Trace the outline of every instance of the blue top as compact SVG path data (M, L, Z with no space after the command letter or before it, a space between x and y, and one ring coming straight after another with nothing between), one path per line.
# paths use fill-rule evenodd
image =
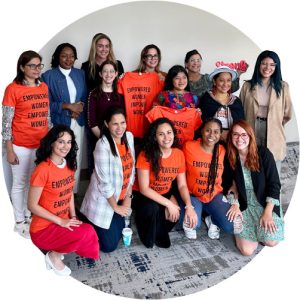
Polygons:
M71 125L71 115L69 110L62 108L63 104L70 103L70 97L68 89L67 82L65 75L57 67L47 71L41 75L44 82L48 85L49 90L50 110L51 116L51 120L53 124L63 124L69 126ZM69 75L73 81L76 88L76 97L75 102L84 102L86 108L87 91L84 71L76 68L72 68ZM76 120L80 126L85 125L85 114L83 111Z

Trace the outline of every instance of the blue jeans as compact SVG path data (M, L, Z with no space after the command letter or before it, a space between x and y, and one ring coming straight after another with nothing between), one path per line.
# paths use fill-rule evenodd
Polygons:
M191 202L194 207L196 213L198 218L198 223L196 229L200 229L202 221L202 209L209 215L210 215L213 223L224 230L225 232L233 234L233 222L230 222L227 217L226 214L229 209L231 205L229 203L222 200L224 194L220 193L215 196L209 203L204 203L200 201L196 196L191 195ZM181 208L181 212L180 215L179 224L183 224L185 210L184 207L185 205L181 199L180 199L179 203Z

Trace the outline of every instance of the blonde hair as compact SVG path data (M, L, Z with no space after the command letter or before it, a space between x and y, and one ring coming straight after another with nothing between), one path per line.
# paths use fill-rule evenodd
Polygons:
M108 55L107 60L113 61L113 62L117 63L115 57L113 50L113 47L111 39L105 34L103 33L98 33L93 37L92 41L89 54L89 70L88 77L94 79L96 76L96 64L97 66L96 59L96 48L97 42L101 39L105 39L109 41L110 50Z

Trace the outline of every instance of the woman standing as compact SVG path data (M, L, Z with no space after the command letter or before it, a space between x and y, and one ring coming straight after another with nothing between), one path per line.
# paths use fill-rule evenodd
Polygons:
M149 44L144 47L141 52L139 64L137 68L134 72L144 73L155 72L159 75L160 80L164 80L166 76L166 73L160 70L161 56L161 52L159 48L155 45L153 44Z
M45 72L42 76L43 81L48 85L49 91L51 118L53 124L63 124L69 126L74 131L76 138L76 142L79 148L77 155L78 164L75 176L75 182L74 193L78 193L78 188L80 181L80 175L82 156L83 141L85 120L84 110L84 106L86 102L87 92L84 73L81 69L74 68L74 63L77 58L77 52L75 47L68 43L58 45L52 57L51 65L52 69Z
M188 76L190 88L191 92L198 96L199 99L201 99L205 92L209 92L212 87L212 83L209 78L209 74L202 74L201 71L202 61L202 57L200 53L195 49L186 53L185 60L185 66L188 72ZM244 72L238 71L238 75L232 83L232 92L238 91L239 87L239 77L242 73L246 72L247 68Z
M227 186L231 185L230 179L234 179L238 190L238 203L243 215L243 231L236 236L236 245L243 255L252 255L260 242L267 246L271 247L277 245L279 241L284 240L284 224L280 199L280 190L281 186L276 166L272 153L266 148L262 146L257 147L254 131L246 121L241 120L234 123L229 133L228 144L228 153L229 167L226 173Z
M117 64L117 69L119 77L124 73L124 69L122 63L118 60L115 59L112 42L110 38L106 34L102 33L98 33L93 37L90 49L88 61L84 62L80 68L84 70L87 84L88 92L90 92L99 85L99 70L100 66L104 61L108 60L112 61Z
M97 139L99 139L104 123L106 112L107 109L112 106L121 106L124 110L124 97L117 92L117 78L118 76L117 65L112 61L107 60L102 63L99 70L100 82L99 86L90 93L88 101L88 125Z
M102 33L98 33L94 35L92 40L88 60L82 64L81 69L85 72L85 76L88 93L89 94L96 88L100 86L100 78L99 73L101 64L106 60L113 61L117 66L118 77L124 73L124 69L122 63L118 60L116 60L113 49L113 45L111 39L106 34ZM94 134L88 126L86 131L87 139L87 154L89 175L91 176L94 168L93 152L97 141L97 139Z
M46 264L48 269L53 269L56 274L64 276L70 275L71 271L62 261L64 254L75 252L79 255L94 259L99 259L99 247L97 235L91 225L83 223L77 219L75 211L73 188L74 184L74 173L77 167L76 158L76 153L78 149L73 131L67 126L63 125L55 125L42 140L39 148L36 153L37 157L36 162L37 166L32 175L29 196L28 206L33 215L30 231L32 242L39 248L48 251L45 257Z
M284 127L287 122L292 118L292 104L288 84L282 80L280 59L276 53L272 51L266 50L259 54L255 66L254 72L251 80L245 82L242 87L240 94L240 98L244 108L246 119L252 127L255 133L257 144L267 147L273 153L276 163L277 168L279 175L281 172L281 161L285 158L286 152L286 143Z
M190 141L186 142L183 148L186 161L187 171L186 175L187 179L188 188L191 195L191 200L198 217L198 225L197 229L201 227L202 213L203 209L208 215L205 219L205 222L208 227L208 236L212 239L218 239L220 234L220 228L229 233L233 233L234 229L234 220L240 213L236 205L230 205L224 197L222 185L222 176L224 168L223 161L224 163L225 149L220 143L222 129L222 125L220 121L214 118L204 120L200 128L201 136L201 140ZM186 232L188 238L191 234ZM196 237L196 231L192 236ZM184 220L181 215L181 222Z
M209 78L212 83L212 89L210 92L206 92L201 99L199 107L202 113L202 120L205 121L205 120L213 117L218 119L221 121L223 130L222 133L221 140L226 141L229 129L234 120L244 119L244 110L240 99L231 93L232 82L237 78L237 73L236 71L225 66L217 68L209 75Z
M80 210L83 215L91 222L97 233L102 252L111 252L116 249L122 236L122 230L125 226L125 222L124 217L129 215L131 210L132 190L132 185L134 181L135 167L134 169L135 159L133 136L130 132L126 132L126 120L124 110L119 107L110 107L107 111L101 136L96 145L94 153L95 165L94 171Z
M187 72L184 67L178 65L174 65L176 66L171 67L165 79L165 84L162 92L158 95L157 100L157 104L163 106L169 107L175 109L181 109L185 107L191 108L195 108L198 104L198 97L190 92L190 88L188 82L188 76Z
M14 230L24 237L29 238L29 231L30 213L27 208L27 204L29 184L29 179L34 168L35 152L39 145L40 139L44 137L51 126L48 93L48 86L40 81L40 75L43 68L42 59L40 55L33 51L29 50L22 53L19 58L17 64L17 75L12 83L7 86L2 103L3 114L2 129L2 133L6 151L6 158L12 169L12 186L10 194L14 212L15 222L15 226Z
M135 194L137 199L135 200L136 208L136 223L139 236L143 244L148 248L152 248L155 243L158 247L169 248L171 244L168 232L174 227L179 218L180 210L172 188L172 182L176 179L179 193L185 205L185 209L184 218L191 228L197 226L197 217L191 203L186 183L185 172L185 160L182 151L177 148L177 140L175 128L170 120L166 118L159 118L150 125L149 130L145 138L143 150L139 155L136 166L138 175L139 191Z

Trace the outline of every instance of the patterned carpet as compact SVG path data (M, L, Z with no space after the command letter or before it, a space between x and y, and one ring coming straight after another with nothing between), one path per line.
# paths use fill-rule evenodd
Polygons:
M150 249L145 248L139 241L134 223L132 227L134 232L131 246L126 249L120 241L118 249L110 254L101 253L101 260L96 261L85 259L74 254L67 255L65 259L66 264L72 269L72 276L83 283L104 292L125 297L141 299L158 299L182 296L194 293L215 285L238 271L254 257L242 257L235 247L233 237L221 231L221 240L210 240L207 236L206 227L203 223L196 241L191 241L184 237L183 231L172 231L170 234L172 245L169 249L154 248ZM288 155L282 166L282 199L284 211L286 211L293 192L296 180L299 160L299 143L289 143L288 148ZM256 255L263 247L259 246Z

